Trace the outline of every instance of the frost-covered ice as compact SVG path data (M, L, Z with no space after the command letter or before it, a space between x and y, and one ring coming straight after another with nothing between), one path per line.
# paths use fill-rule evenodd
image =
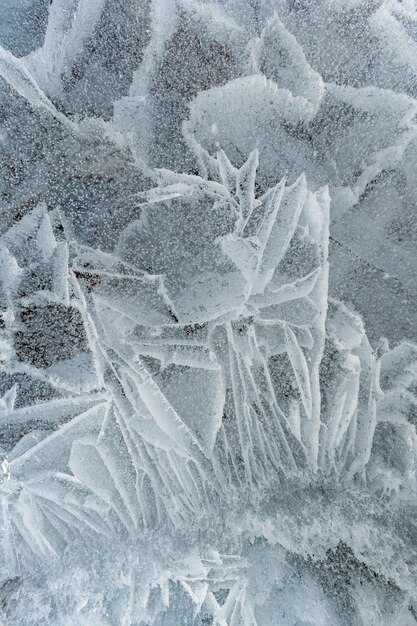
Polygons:
M417 155L417 9L413 0L123 0L2 0L0 20L0 624L23 626L408 626L417 623Z

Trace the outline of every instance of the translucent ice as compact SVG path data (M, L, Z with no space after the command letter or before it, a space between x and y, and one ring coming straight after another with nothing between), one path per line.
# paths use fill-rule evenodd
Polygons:
M188 0L5 1L0 15L0 623L21 625L176 626L412 625L417 622L417 436L416 145L416 8L413 1L379 0L265 0L261 2Z

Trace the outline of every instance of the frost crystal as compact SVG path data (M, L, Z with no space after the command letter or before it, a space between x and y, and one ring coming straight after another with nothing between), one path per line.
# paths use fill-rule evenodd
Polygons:
M416 194L417 140L417 11L413 0L125 0L4 0L0 16L0 623L23 626L204 626L405 626L417 623L417 318Z

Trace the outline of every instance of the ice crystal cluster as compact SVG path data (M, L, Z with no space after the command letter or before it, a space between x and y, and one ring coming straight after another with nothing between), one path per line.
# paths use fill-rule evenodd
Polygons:
M1 0L0 19L0 624L24 626L408 626L417 623L417 306L417 9L413 0Z

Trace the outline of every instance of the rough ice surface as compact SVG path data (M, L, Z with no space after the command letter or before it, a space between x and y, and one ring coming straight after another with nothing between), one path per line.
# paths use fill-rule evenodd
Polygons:
M417 9L414 0L1 0L0 19L0 624L10 626L410 626L417 623L417 162Z

